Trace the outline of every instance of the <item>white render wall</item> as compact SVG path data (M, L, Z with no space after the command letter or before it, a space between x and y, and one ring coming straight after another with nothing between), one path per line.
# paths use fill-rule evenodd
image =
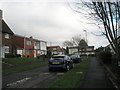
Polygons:
M69 49L69 54L73 54L78 52L78 49Z
M40 50L47 50L47 46L46 42L40 42Z
M119 19L118 30L118 38L120 35L120 21Z
M34 45L34 49L40 49L40 42L36 41L35 41Z

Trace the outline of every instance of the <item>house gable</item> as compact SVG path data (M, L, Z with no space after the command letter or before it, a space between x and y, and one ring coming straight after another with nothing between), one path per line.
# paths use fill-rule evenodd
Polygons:
M7 33L13 35L14 33L13 32L9 27L3 19L2 21L2 33Z

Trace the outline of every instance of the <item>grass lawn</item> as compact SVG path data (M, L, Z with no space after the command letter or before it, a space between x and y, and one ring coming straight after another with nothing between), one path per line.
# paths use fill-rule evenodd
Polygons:
M9 64L14 65L18 65L23 64L32 63L39 62L43 60L43 58L38 59L36 58L6 58L2 59L2 61L3 63L4 61L3 66L5 63L9 65Z
M7 69L3 69L2 72L3 75L9 74L13 73L27 70L36 68L42 66L43 66L48 64L47 59L45 62L41 62L43 61L43 58L38 58L40 59L34 58L4 58L6 59L2 59L2 66L4 67L8 67L9 65L9 68ZM12 67L10 66L20 66L18 67L10 68ZM37 64L34 64L35 62ZM32 62L33 64L31 64Z
M47 60L46 62L42 62L38 64L31 65L27 65L20 67L7 69L6 70L2 70L2 74L5 75L17 72L28 70L40 67L41 66L47 65L48 64Z
M91 60L90 59L92 58L87 58L89 59L84 60L80 63L76 65L73 69L66 73L62 76L60 77L48 86L45 88L80 88L82 84L82 82L85 78L85 75L88 70L88 68L90 64Z

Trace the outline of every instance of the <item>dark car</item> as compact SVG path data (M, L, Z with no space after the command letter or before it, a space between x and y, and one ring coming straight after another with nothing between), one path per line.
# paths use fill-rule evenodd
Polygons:
M65 55L56 55L52 57L49 61L49 66L48 64L49 70L50 71L57 69L55 70L59 69L62 69L68 71L74 67L73 61L71 60L69 56Z
M76 54L75 55L71 55L71 59L73 62L74 63L78 63L82 61L81 57L79 56L81 55Z

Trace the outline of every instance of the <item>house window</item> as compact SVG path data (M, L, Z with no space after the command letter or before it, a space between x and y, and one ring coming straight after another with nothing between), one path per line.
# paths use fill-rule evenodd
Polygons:
M57 50L57 48L53 48L53 50Z
M32 45L32 41L26 41L26 45L32 46L30 45Z
M44 42L40 42L40 46L41 50L46 50L46 43Z
M5 38L9 39L10 37L11 36L7 33L5 33Z
M35 42L35 46L34 44L35 49L39 49L39 42Z
M26 50L26 54L31 54L31 50Z
M5 53L9 53L9 46L4 46L5 52Z

